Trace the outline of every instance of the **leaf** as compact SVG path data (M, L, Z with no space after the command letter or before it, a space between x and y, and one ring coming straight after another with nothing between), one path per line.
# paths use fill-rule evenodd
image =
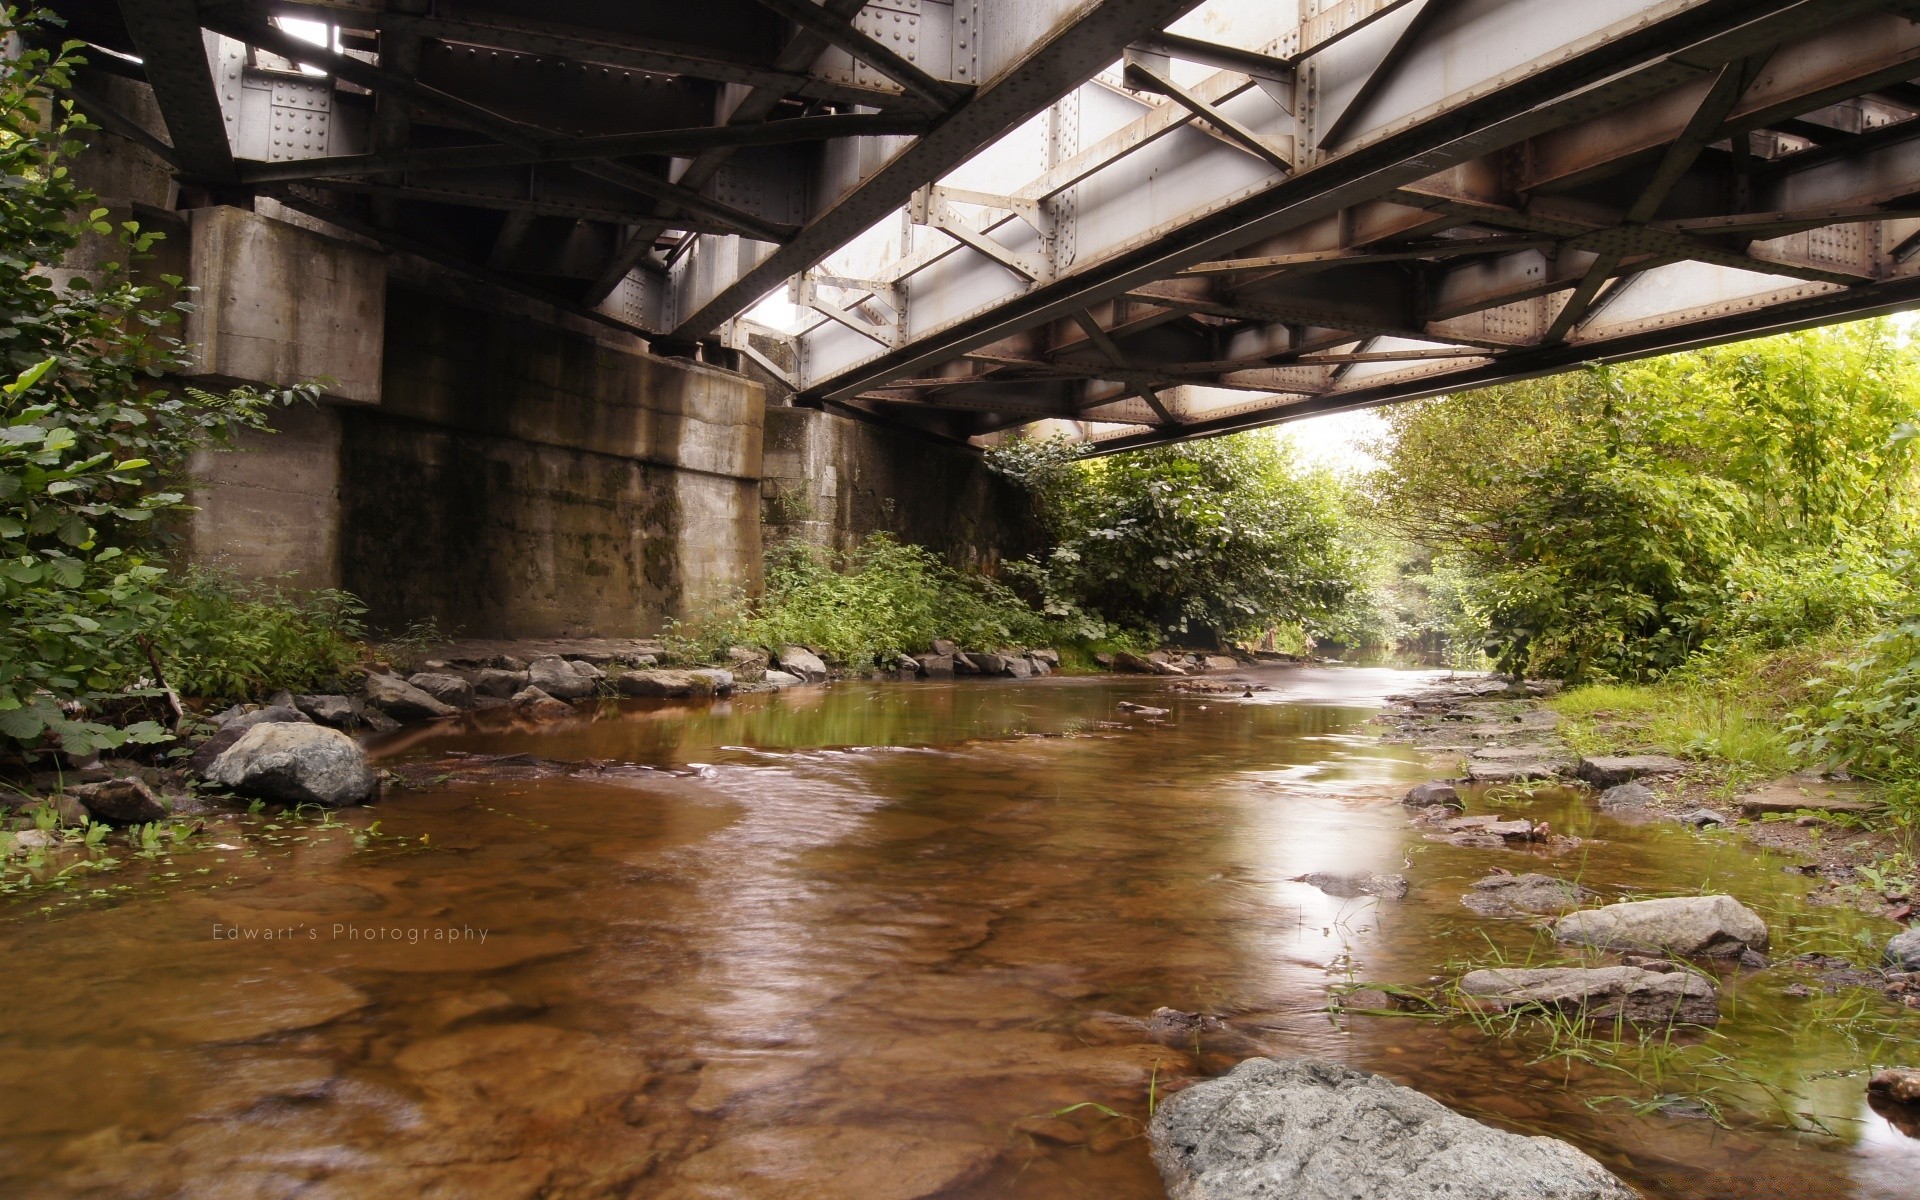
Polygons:
M24 742L37 740L46 728L46 721L42 710L36 706L0 711L0 734Z

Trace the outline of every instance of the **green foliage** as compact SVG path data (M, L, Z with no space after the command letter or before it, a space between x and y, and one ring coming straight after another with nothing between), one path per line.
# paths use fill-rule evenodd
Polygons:
M168 540L160 516L184 508L183 472L189 454L242 428L264 428L267 409L306 393L172 391L159 384L161 374L186 365L185 347L172 333L187 305L173 298L178 279L143 282L129 268L160 237L129 222L113 225L67 168L90 124L56 91L68 84L80 42L54 52L28 48L0 61L0 321L0 547L0 737L31 745L50 733L72 753L165 736L156 728L115 729L84 717L86 705L135 684L150 667L151 638L171 605L153 556ZM82 275L55 272L81 248L110 257ZM6 9L0 33L51 19Z
M802 541L790 541L772 548L767 555L765 596L757 603L724 606L700 620L676 623L669 635L669 653L681 661L713 661L733 645L809 646L839 664L860 670L922 651L937 637L978 649L1046 645L1059 632L996 580L955 570L927 550L876 533L850 554L838 555Z
M168 682L182 693L224 703L248 699L275 688L312 692L336 690L365 656L364 604L342 591L292 592L275 587L249 584L214 571L194 568L184 573L172 590L173 601L156 640L165 647L163 664Z
M1794 751L1884 784L1894 816L1910 829L1920 826L1920 615L1913 614L1874 635L1859 653L1828 665L1828 676L1813 683L1816 700L1796 713L1787 731L1798 738Z
M1775 648L1876 626L1904 592L1887 554L1913 535L1916 493L1913 448L1920 403L1920 351L1884 322L1865 322L1465 394L1394 410L1378 452L1386 465L1367 484L1380 520L1470 578L1471 605L1485 614L1487 647L1502 669L1578 679L1652 679L1678 668L1698 652L1740 645Z
M1300 468L1286 444L1257 433L1081 461L1061 444L1014 440L995 452L994 467L1027 485L1054 544L1046 557L1020 565L1017 574L1037 591L1046 612L1093 638L1117 629L1146 629L1199 640L1230 638L1284 623L1316 624L1337 614L1356 585L1359 561L1343 539L1339 487L1330 477Z

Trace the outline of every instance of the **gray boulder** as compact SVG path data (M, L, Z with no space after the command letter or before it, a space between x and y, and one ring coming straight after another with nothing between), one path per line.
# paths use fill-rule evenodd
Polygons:
M964 651L956 651L952 656L953 671L956 676L977 675L979 671L969 654Z
M369 674L366 679L365 694L367 704L394 719L403 722L431 720L454 715L458 710L438 700L396 676L383 674Z
M1490 747L1475 751L1467 763L1467 775L1470 782L1484 784L1511 784L1552 780L1566 773L1574 764L1553 748L1544 746L1519 746L1515 747Z
M1689 970L1656 971L1632 965L1594 968L1514 968L1471 971L1461 979L1460 991L1479 1005L1501 1011L1517 1008L1554 1010L1601 1021L1619 1018L1635 1023L1713 1025L1719 1020L1716 985L1704 976Z
M1738 957L1747 949L1765 951L1770 941L1765 921L1729 895L1711 895L1626 902L1567 914L1554 924L1554 934L1559 941L1617 950L1647 951L1714 957Z
M223 721L216 718L216 722L222 730L245 730L261 724L282 723L310 723L312 719L293 705L281 705L275 704L254 709L248 712L237 714Z
M951 654L922 654L918 660L922 672L929 678L945 678L953 676L956 672L955 657Z
M977 673L984 676L996 677L1007 673L1007 658L995 653L974 651L967 654Z
M1162 664L1129 652L1122 651L1113 655L1112 667L1116 671L1126 673L1149 674L1162 674L1169 673Z
M1637 782L1630 781L1609 787L1602 792L1598 803L1603 811L1614 812L1638 810L1652 804L1656 798L1654 793L1644 785Z
M729 670L714 668L695 668L688 673L707 682L708 691L700 694L710 694L724 696L731 693L735 685L735 677Z
M1444 781L1432 781L1415 785L1403 798L1403 803L1409 806L1420 808L1437 805L1458 809L1464 807L1455 785Z
M1603 756L1583 758L1574 772L1578 778L1597 788L1608 788L1647 776L1667 776L1682 773L1688 769L1688 764L1682 760L1662 755L1633 755L1629 756Z
M352 729L362 724L363 706L359 700L342 695L299 695L294 697L296 707L319 724L336 729Z
M508 698L511 708L519 715L542 721L566 719L577 715L571 705L550 695L537 687L530 686Z
M602 673L591 665L567 660L555 655L547 655L535 659L528 668L528 686L538 688L552 697L564 700L577 700L591 695L595 692Z
M345 734L319 726L277 723L252 728L213 762L204 775L208 781L257 798L290 805L313 803L333 808L361 803L373 796L376 781L363 749Z
M1559 1140L1506 1133L1457 1114L1429 1097L1365 1071L1321 1060L1252 1058L1224 1076L1195 1084L1162 1102L1148 1125L1153 1156L1171 1200L1526 1200L1633 1200L1635 1193L1588 1156Z
M474 705L475 689L469 681L459 676L445 673L421 672L408 677L407 683L447 705L456 708L469 708Z
M1574 883L1542 874L1529 873L1520 875L1495 875L1484 878L1473 884L1474 891L1462 897L1462 904L1482 916L1513 916L1561 913L1578 908L1593 896L1591 892Z
M489 667L478 671L472 683L473 693L477 696L507 699L530 685L530 677L527 671L515 671Z
M116 825L144 824L164 819L169 813L169 807L139 778L121 778L70 788L70 795L81 804L93 819ZM266 722L272 724L285 722Z
M1060 662L1060 657L1057 651L1048 647L1028 650L1028 656L1044 664L1051 669L1058 669Z
M797 676L780 670L767 670L764 674L762 683L770 686L776 690L781 690L806 682Z
M780 670L809 682L824 682L828 677L828 668L824 661L810 650L800 646L785 646L774 656L774 665Z
M729 672L714 670L681 670L656 668L648 670L632 670L624 672L616 679L615 686L621 695L639 698L682 698L717 695L732 688L732 678ZM770 677L786 672L768 672Z
M957 653L959 649L955 643L946 639L934 639L930 642L929 650L932 655L950 657Z
M1031 678L1034 674L1034 667L1032 661L1023 655L1006 655L1001 657L1004 665L1002 669L1004 674L1011 677L1021 679Z
M1895 936L1889 942L1886 949L1886 957L1889 964L1897 970L1906 971L1920 971L1920 926L1914 926Z
M1396 899L1404 898L1408 891L1408 881L1404 875L1360 872L1345 873L1325 872L1314 872L1292 879L1311 885L1331 896L1349 898L1367 895Z
M1675 814L1673 819L1680 823L1699 829L1714 825L1726 825L1730 822L1724 814L1702 807Z

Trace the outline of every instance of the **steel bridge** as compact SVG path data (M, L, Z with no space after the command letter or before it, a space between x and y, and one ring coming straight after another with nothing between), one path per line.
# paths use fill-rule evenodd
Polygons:
M646 334L660 347L738 354L790 386L798 400L962 440L1038 421L1114 448L1184 439L1904 307L1920 295L1920 0L590 0L54 0L99 67L151 85L153 111L121 111L82 86L73 97L111 131L140 142L172 167L184 205L267 197L351 232ZM778 329L747 314L782 288L803 320Z

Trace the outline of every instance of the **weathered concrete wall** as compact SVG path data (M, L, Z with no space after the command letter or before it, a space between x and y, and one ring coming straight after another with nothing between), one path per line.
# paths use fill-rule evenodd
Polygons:
M763 512L768 542L795 537L845 551L873 532L891 532L904 540L932 548L957 565L991 568L1004 557L1018 558L1028 550L1031 533L1029 508L1019 489L987 468L980 456L923 437L812 409L772 408L766 412Z
M339 456L341 436L339 414L332 406L300 404L273 414L274 433L244 433L229 450L201 452L191 461L189 502L196 507L183 524L190 559L245 576L283 580L298 588L328 588L340 586L339 529Z
M343 583L368 602L375 622L390 627L429 617L447 631L498 636L582 635L625 636L657 632L665 622L759 586L762 389L733 374L698 365L648 356L639 340L611 331L587 333L462 303L397 282L387 304L385 367L378 410L343 410Z

